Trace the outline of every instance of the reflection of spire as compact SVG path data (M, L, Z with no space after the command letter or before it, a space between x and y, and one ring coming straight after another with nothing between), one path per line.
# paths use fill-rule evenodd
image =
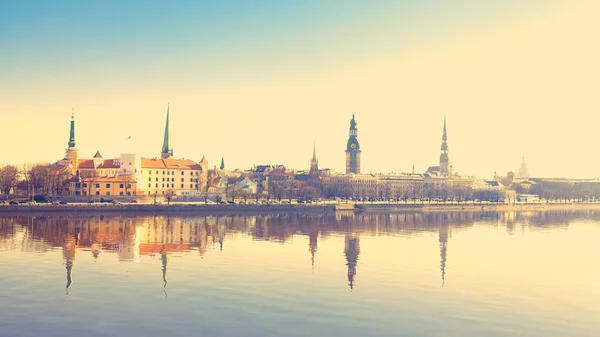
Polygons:
M354 279L355 279L358 256L360 252L359 241L359 236L356 234L351 234L347 233L345 239L345 250L344 252L346 257L348 269L348 279L350 288L352 291L354 284Z
M75 227L75 231L73 237L71 237L66 240L65 245L63 249L63 253L66 261L66 267L67 275L66 274L67 281L65 288L67 297L70 294L69 289L72 283L72 269L73 269L77 246L79 242L79 231L80 231L79 227Z
M165 288L168 282L166 278L167 269L167 265L168 261L167 253L165 245L163 245L160 251L162 264L162 275L164 283L163 288Z
M441 259L440 264L441 270L442 286L444 285L445 279L446 256L447 252L447 246L449 233L449 229L448 224L441 224L439 230L439 235L440 257Z
M309 250L311 254L311 262L313 273L314 271L314 260L315 254L317 250L317 246L318 232L319 234L318 228L314 228L309 231Z
M219 237L219 241L220 251L224 250L223 249L223 244L226 233L226 225L224 224L220 224L218 225Z
M199 239L199 252L202 257L205 253L207 248L208 240L208 235L206 227L208 225L204 224L200 224L199 227L199 235L198 233Z

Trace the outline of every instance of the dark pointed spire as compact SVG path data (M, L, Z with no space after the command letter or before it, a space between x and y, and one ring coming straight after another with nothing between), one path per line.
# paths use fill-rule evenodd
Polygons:
M221 170L224 170L225 166L224 161L224 157L222 157L222 159L220 167Z
M316 155L316 141L313 141L313 161L316 161L317 160Z
M166 120L164 136L163 144L161 153L161 157L164 158L168 158L173 156L173 150L171 146L170 137L169 116L169 104L168 104Z
M72 117L70 127L70 135L68 145L69 148L74 148L75 146L75 127L74 116L74 112L72 109Z
M443 141L447 141L447 137L446 120L446 115L444 115L444 120L443 133L443 137L442 139Z

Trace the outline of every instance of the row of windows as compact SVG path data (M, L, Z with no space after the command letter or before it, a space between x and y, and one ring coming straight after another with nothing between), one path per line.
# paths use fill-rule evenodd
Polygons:
M123 191L119 192L120 197L125 195ZM106 196L110 196L111 195L110 192L107 191L105 194ZM100 195L100 191L96 191L95 194L96 195ZM131 196L131 192L127 192L127 195L130 196Z
M87 183L83 183L82 186L83 188L87 188L88 186L88 184ZM108 183L106 184L106 188L110 188L112 184ZM95 188L100 188L100 185L102 184L95 184ZM119 184L119 188L124 188L124 184ZM76 183L76 187L80 187L81 186L80 183ZM131 184L127 184L127 188L131 188Z
M165 175L175 175L175 171L162 171L162 174ZM190 175L194 175L198 176L199 174L199 172L196 172L190 171ZM181 171L181 175L185 175L185 171ZM159 171L157 170L156 169L155 174L159 174ZM151 170L150 170L148 172L151 176L152 172Z
M174 182L175 180L175 178L166 178L167 180L165 181L170 182L168 181ZM199 180L196 178L190 178L190 182L196 182ZM150 176L148 180L150 183L152 180L152 178ZM155 181L159 181L159 177L155 178ZM184 182L184 178L181 178L181 182ZM162 179L163 183L165 180L164 176Z
M190 189L194 188L195 185L195 188L198 188L198 184L190 184ZM150 182L148 185L149 189L150 187L151 189L152 185ZM162 184L161 188L165 188L165 184ZM174 188L174 184L171 184L170 188ZM181 184L181 188L183 189L185 184ZM159 186L159 184L155 184L155 187L158 188ZM166 188L169 188L169 184L167 184Z

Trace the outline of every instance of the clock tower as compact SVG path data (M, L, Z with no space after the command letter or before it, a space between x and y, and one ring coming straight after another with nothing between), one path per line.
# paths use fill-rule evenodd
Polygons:
M349 138L347 142L346 157L346 174L351 173L360 174L360 156L361 152L358 140L357 139L357 131L355 119L353 114L350 124L349 134Z

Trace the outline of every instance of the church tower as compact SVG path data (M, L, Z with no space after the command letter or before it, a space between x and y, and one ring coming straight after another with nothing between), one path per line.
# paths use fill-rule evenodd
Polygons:
M310 163L310 172L309 172L311 176L315 176L318 175L318 160L316 156L316 145L314 142L313 149L313 156Z
M441 149L440 162L440 176L447 177L452 175L452 168L449 162L448 148L447 139L446 118L444 115L444 121L442 141Z
M361 152L358 140L357 139L357 131L355 119L353 114L351 122L350 121L349 138L347 143L346 156L346 174L351 173L360 174L360 156Z
M174 157L173 156L173 150L171 146L170 138L169 121L169 105L168 105L166 121L164 137L162 149L161 154L161 158L165 159Z
M69 138L68 147L65 158L68 162L71 169L71 174L76 174L78 167L78 161L77 150L75 140L75 131L74 112L72 112L72 116L70 126L70 134Z

